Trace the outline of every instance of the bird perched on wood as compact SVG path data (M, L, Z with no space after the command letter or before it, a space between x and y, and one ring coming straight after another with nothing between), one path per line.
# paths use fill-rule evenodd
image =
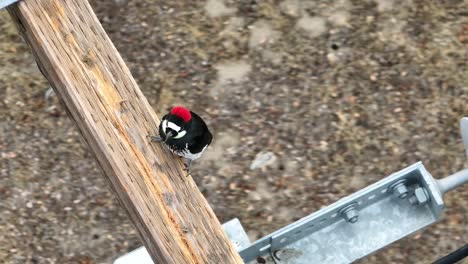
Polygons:
M193 160L200 158L208 146L212 141L212 135L203 119L195 113L182 106L176 106L171 109L169 113L164 116L159 126L159 135L150 137L152 142L161 142L173 153L186 159L188 161L184 163L189 175L191 172L191 164Z

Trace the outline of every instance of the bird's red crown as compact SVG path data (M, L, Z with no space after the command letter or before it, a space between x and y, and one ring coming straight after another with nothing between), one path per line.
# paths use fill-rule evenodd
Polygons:
M170 113L171 114L179 117L185 121L186 122L190 121L192 117L190 112L187 108L180 106L177 106L173 107Z

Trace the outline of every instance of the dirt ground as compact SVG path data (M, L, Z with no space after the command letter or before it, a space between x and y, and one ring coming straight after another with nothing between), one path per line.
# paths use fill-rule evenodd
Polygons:
M467 165L459 132L459 119L468 113L468 2L461 0L430 1L370 0L309 1L303 0L175 1L113 0L92 2L98 17L128 64L141 88L158 114L162 114L173 104L183 104L203 116L215 133L215 141L204 157L193 166L194 178L222 222L235 217L240 219L252 241L418 161L423 161L430 173L439 178L461 169ZM141 245L137 233L107 185L76 129L38 69L31 54L5 11L0 13L0 263L109 263L116 257ZM428 263L468 242L468 186L445 196L447 209L443 220L422 232L404 239L365 259L360 263ZM262 155L271 158L265 163L253 162Z

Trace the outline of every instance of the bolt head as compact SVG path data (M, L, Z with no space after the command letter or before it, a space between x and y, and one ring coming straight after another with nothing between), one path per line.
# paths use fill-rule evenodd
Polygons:
M418 200L417 200L416 196L412 196L408 199L411 205L417 205L418 204Z
M426 191L421 187L415 189L414 194L417 200L418 204L424 204L428 202L429 201L429 197L427 195Z
M349 220L350 223L356 223L358 220L358 215L354 216L351 218Z
M347 211L346 211L344 215L345 220L350 223L356 223L358 221L358 217L359 217L356 210L355 209L351 209Z
M393 194L397 197L401 199L405 199L408 195L408 190L404 184L399 184L401 185L396 186L393 191Z

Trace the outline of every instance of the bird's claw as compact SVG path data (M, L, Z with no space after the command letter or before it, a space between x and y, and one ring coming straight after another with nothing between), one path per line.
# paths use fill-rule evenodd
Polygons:
M187 176L191 175L191 161L190 159L188 163L183 162L185 163L184 164L185 168L184 169L187 173L186 177L189 177Z
M187 178L190 174L191 176L191 168L188 168L187 165L184 169L184 170L187 174L186 175Z

